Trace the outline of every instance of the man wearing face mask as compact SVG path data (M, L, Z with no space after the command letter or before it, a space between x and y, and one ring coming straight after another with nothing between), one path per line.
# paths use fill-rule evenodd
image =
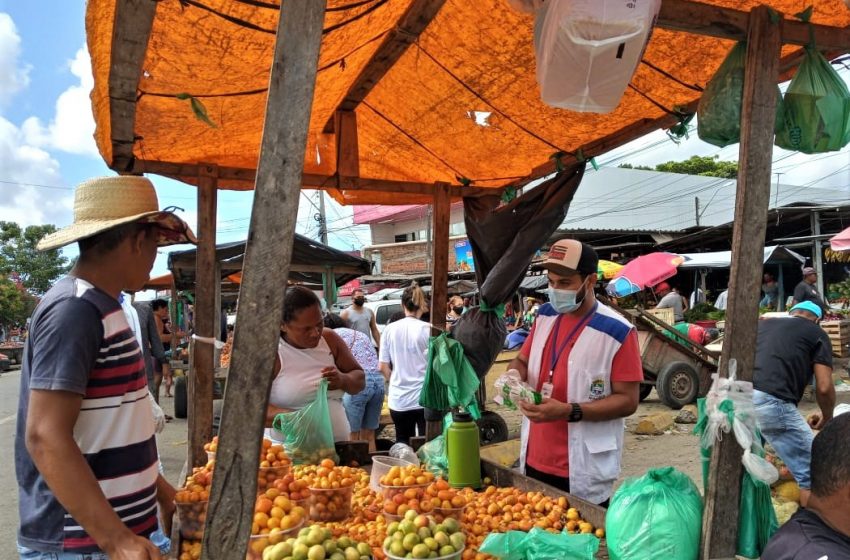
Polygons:
M643 374L636 332L631 324L617 313L595 299L593 289L597 279L598 256L592 247L576 240L562 240L554 243L543 266L548 270L550 302L540 307L537 319L519 354L509 365L521 378L544 396L540 404L521 403L522 413L520 469L527 475L596 504L607 506L613 485L619 474L625 424L623 418L635 412L639 401L639 387Z
M372 310L364 306L366 300L364 290L357 289L353 291L352 305L342 311L341 317L351 329L361 332L372 339L375 347L379 349L380 339L380 334L378 330L374 313Z

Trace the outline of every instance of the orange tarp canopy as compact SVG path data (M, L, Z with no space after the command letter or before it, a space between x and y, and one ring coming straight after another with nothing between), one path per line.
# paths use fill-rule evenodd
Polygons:
M457 185L469 178L474 186L497 187L545 173L543 166L557 153L602 153L630 139L628 131L670 125L670 112L693 104L731 47L733 41L657 28L618 108L610 114L575 113L542 104L535 77L535 60L532 38L533 17L510 8L506 0L447 0L427 27L356 108L360 176L364 178L430 184L440 181ZM132 157L141 161L162 161L186 164L213 163L220 167L257 168L280 0L163 0L158 2L139 80L133 126ZM335 139L322 131L357 77L414 0L329 0L305 160L304 173L330 177L336 173ZM113 63L116 0L89 0L87 7L88 44L93 63L95 83L92 98L97 125L96 140L105 161L113 167L114 125L118 100L110 98L110 73ZM709 4L745 11L764 3L789 16L814 3L813 22L836 27L850 26L850 12L841 0L710 0ZM386 192L334 189L330 193L343 203L401 204L417 198ZM202 103L215 128L194 116L190 100L177 98L188 93ZM254 182L220 182L222 188L251 189ZM476 122L475 111L490 113L485 127ZM783 55L800 48L786 45Z

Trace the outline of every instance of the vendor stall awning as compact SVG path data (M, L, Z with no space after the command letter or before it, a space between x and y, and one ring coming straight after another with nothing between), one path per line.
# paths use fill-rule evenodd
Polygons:
M679 269L720 268L727 268L731 267L732 257L731 251L721 251L718 252L679 254L685 258L685 262L679 265ZM806 259L805 257L783 246L770 246L764 248L764 264L790 264L801 265L805 263Z
M322 285L322 273L333 273L338 286L371 272L371 262L314 241L297 233L295 237L290 271L290 281ZM192 289L195 283L196 263L196 249L172 252L168 255L168 267L172 272L178 289ZM245 241L216 245L216 261L220 263L222 279L242 271L246 244Z
M609 114L579 113L550 107L541 101L534 68L533 15L513 10L507 0L328 0L304 165L305 187L326 188L338 201L351 204L403 204L431 202L422 190L442 181L456 186L455 193L498 188L550 173L563 164L603 153L658 128L669 127L694 110L702 91L734 43L716 36L745 38L747 11L764 3L788 17L813 4L812 23L844 28L850 24L850 12L841 0L708 0L702 3L664 0L652 38L618 108ZM152 3L122 0L89 0L87 4L87 39L94 72L93 104L98 148L107 164L119 172L155 172L196 184L199 164L216 164L221 188L251 189L259 154L276 30L280 12L280 0L162 0ZM339 182L334 119L338 111L355 113L359 178L354 187ZM784 68L791 68L802 48L790 45L783 48ZM719 9L739 10L721 17Z

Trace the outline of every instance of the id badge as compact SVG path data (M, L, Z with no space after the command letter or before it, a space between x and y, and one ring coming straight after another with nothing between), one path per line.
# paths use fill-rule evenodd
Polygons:
M542 386L540 391L541 395L545 398L551 398L553 393L553 384L548 382L544 382Z

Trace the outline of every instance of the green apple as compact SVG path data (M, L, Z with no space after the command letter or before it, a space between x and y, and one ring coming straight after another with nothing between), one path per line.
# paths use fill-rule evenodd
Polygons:
M308 560L325 560L326 556L326 552L323 546L318 544L311 546L308 552Z
M395 521L394 521L387 526L387 534L390 535L394 533L399 530L399 522Z
M401 541L393 541L390 547L389 551L393 556L398 557L403 557L407 552Z
M412 521L418 516L418 512L414 510L411 509L406 511L404 515L404 519L408 521Z
M442 546L439 551L439 556L444 557L442 556L447 556L455 554L457 551L450 545L445 545L447 546Z
M345 555L341 552L337 551L330 555L329 560L346 560Z
M337 546L337 542L332 539L326 539L322 544L323 547L328 555L332 555L333 553L337 552L338 548Z
M417 532L417 534L421 540L432 537L432 533L428 527L420 527Z
M443 523L446 529L447 533L451 534L456 533L460 530L460 524L456 519L449 517L444 520Z
M418 535L414 533L410 533L405 536L402 542L405 550L411 552L416 545L420 543L420 539Z
M309 549L307 545L299 542L293 547L292 556L294 560L307 560Z
M438 543L434 538L430 537L423 539L423 543L431 550L434 551L438 550L440 545Z
M462 533L453 533L450 537L450 543L456 550L460 550L464 548L465 544L465 535Z
M413 558L420 559L424 559L428 557L430 550L425 544L416 544L411 552Z
M450 540L448 534L444 531L440 531L434 534L434 538L438 545L442 547L450 544Z
M345 549L345 560L359 560L360 556L361 556L357 549L352 546L350 546ZM392 542L390 539L388 543L385 539L384 548L388 549Z
M372 556L372 550L369 544L361 542L362 543L357 543L356 547L361 556Z

